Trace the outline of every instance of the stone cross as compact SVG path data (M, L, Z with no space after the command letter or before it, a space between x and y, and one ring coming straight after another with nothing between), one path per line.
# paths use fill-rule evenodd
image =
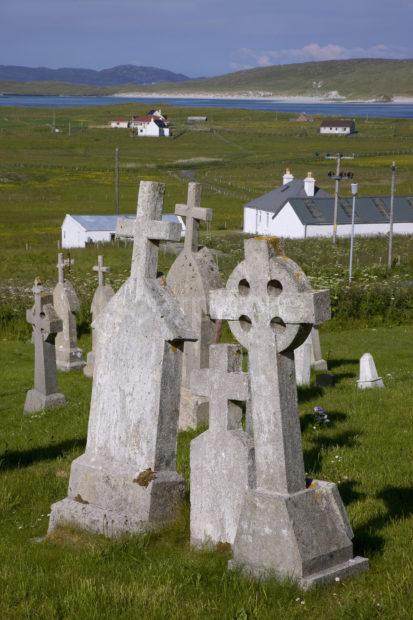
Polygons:
M159 218L162 212L163 198L163 192L155 192L151 182L141 184L138 200L138 211L136 219L119 219L117 225L117 234L124 237L134 237L131 272L131 277L140 281L150 278L156 278L157 272L157 265L160 241L175 241L180 238L181 224L173 222L162 222Z
M70 268L74 263L74 259L70 259L70 258L65 259L63 253L59 253L58 256L58 262L56 266L57 266L58 270L58 282L63 284L65 280L64 276L65 272L65 268Z
M233 543L244 495L248 486L248 480L252 476L253 458L253 439L242 430L242 413L233 401L247 401L249 397L248 375L242 371L242 351L238 345L217 344L210 347L209 368L194 370L191 375L191 388L194 394L207 397L209 401L209 429L191 441L190 462L191 544L198 545L225 543Z
M86 364L83 369L84 376L93 377L94 367L96 340L96 331L94 326L94 322L109 301L113 297L114 292L111 286L105 283L105 274L110 272L110 268L104 265L104 259L102 255L98 255L98 265L94 266L92 269L98 273L98 286L94 294L91 306L92 322L91 328L92 332L92 350L87 355L87 359Z
M362 558L353 559L351 539L353 534L335 484L317 480L307 489L305 477L298 410L294 358L294 350L307 338L313 324L319 324L330 317L329 291L313 291L299 266L283 255L277 238L265 237L245 240L245 260L236 267L228 280L226 289L211 292L211 317L219 319L227 319L233 335L248 350L251 400L252 430L255 448L255 484L246 493L234 543L232 566L238 566L255 574L272 572L280 576L294 578L304 588L367 568L367 561Z
M104 266L104 258L101 254L98 257L98 265L93 266L93 271L96 271L98 274L98 286L101 287L105 286L105 274L109 272L110 272L110 267Z
M188 185L188 193L187 204L177 204L175 207L175 214L186 218L186 226L184 246L187 251L197 252L199 247L199 227L200 221L210 222L212 219L212 209L205 208L201 208L201 195L202 185L191 181Z
M194 428L208 420L208 401L204 398L193 394L189 388L191 370L208 367L209 345L216 343L219 339L220 329L220 322L213 322L209 315L209 291L222 285L218 268L214 257L208 248L204 247L198 250L200 220L211 221L212 217L212 209L200 208L201 190L201 184L190 182L188 186L187 205L176 204L175 213L186 218L186 228L184 248L172 265L167 276L167 283L183 308L197 336L197 342L185 342L179 421L179 428L183 430Z
M93 325L96 332L95 363L86 452L72 463L68 497L52 506L49 531L63 522L112 537L125 533L137 533L159 527L176 518L183 490L183 480L176 470L176 450L179 403L184 342L195 337L181 307L163 281L156 278L158 246L161 239L180 240L181 225L161 222L164 184L141 181L136 220L121 225L122 233L133 234L134 238L131 275L102 310Z
M56 336L56 356L57 366L59 370L68 371L81 369L84 365L82 354L82 350L77 346L77 327L76 314L80 309L80 303L72 284L69 280L65 279L64 274L65 268L74 264L74 259L64 259L62 253L59 253L57 266L58 270L58 281L53 291L53 304L56 312L63 322L63 330Z
M32 290L34 294L34 306L26 312L27 322L31 324L33 329L32 338L35 349L34 389L28 390L24 407L24 413L29 414L65 404L65 399L63 395L58 393L55 345L55 335L62 330L62 322L54 310L52 294L42 286L40 280L36 279Z

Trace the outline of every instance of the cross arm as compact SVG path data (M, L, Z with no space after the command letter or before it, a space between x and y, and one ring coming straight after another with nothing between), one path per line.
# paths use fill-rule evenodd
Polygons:
M216 319L237 320L242 314L248 314L245 307L247 305L244 300L241 301L238 291L229 291L226 289L211 290L209 295L210 309L210 315L212 319Z
M191 217L196 220L211 222L213 216L213 212L211 208L194 207L190 207L184 204L175 204L175 214L180 216L187 217Z
M172 222L164 222L160 220L154 220L149 222L147 232L147 238L155 241L159 240L172 241L179 241L181 237L181 233L182 227L180 223ZM138 218L137 219L137 225L138 223Z
M291 295L285 294L280 295L279 299L274 300L274 316L278 316L286 322L291 324L306 323L319 324L330 319L331 315L330 304L330 293L328 289L325 290L305 292Z

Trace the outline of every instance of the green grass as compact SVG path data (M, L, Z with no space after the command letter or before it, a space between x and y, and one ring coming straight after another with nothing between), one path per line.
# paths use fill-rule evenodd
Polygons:
M411 586L413 575L413 470L411 464L411 413L413 409L413 387L411 363L412 326L322 333L322 348L337 381L334 387L322 389L313 387L298 390L307 474L337 482L355 533L355 551L370 558L369 573L303 594L291 584L272 581L255 583L227 571L228 552L220 550L197 552L189 547L189 520L188 487L184 509L176 523L158 533L112 541L72 530L59 530L48 543L32 541L46 534L50 504L66 496L71 461L84 451L91 383L80 374L59 373L59 383L69 402L65 408L27 418L22 415L25 391L32 386L33 352L31 343L2 340L0 359L4 372L1 388L0 485L0 606L3 618L69 619L140 618L269 618L410 618L413 601ZM387 387L383 390L358 391L355 387L359 356L370 350ZM189 443L195 433L182 433L179 438L178 468L188 483ZM314 428L312 409L318 403L330 413L330 427ZM88 350L89 338L80 343Z

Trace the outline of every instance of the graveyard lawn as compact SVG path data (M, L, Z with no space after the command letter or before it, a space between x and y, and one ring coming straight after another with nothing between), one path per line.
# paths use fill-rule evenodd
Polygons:
M288 618L410 618L413 605L413 471L412 462L413 370L411 349L413 325L321 332L322 352L337 380L334 387L299 389L301 424L303 430L305 463L308 476L337 482L355 533L355 552L370 559L370 571L354 578L302 594L292 583L252 582L226 569L230 553L225 544L208 551L193 551L189 545L189 488L186 492L186 502L178 521L161 532L114 541L72 530L58 529L47 542L40 541L46 532L51 503L66 496L71 461L84 451L91 384L82 373L59 373L59 387L69 403L63 408L28 417L21 415L26 391L32 386L33 346L27 341L1 340L0 361L4 370L1 384L0 485L0 606L2 618L70 619L143 618ZM386 389L356 390L359 356L371 351ZM196 434L188 432L179 435L178 470L189 481L189 442ZM330 424L319 428L312 413L315 405L321 405L328 412ZM86 352L90 347L90 337L82 336L79 344Z

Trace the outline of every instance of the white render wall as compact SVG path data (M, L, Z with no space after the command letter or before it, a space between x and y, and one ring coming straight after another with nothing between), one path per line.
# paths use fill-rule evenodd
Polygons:
M244 233L261 235L282 236L293 238L304 238L304 227L297 216L289 203L287 203L273 220L273 213L248 208L244 208L244 222L243 229Z
M94 243L99 242L111 242L111 231L87 231L75 220L70 215L66 215L61 228L61 246L63 249L74 248L84 248L89 240Z
M336 127L332 126L331 128L329 127L321 127L320 130L320 134L339 135L347 135L351 133L350 128L346 127L345 128L341 127Z
M129 125L128 121L111 121L111 128L125 128L127 129Z

